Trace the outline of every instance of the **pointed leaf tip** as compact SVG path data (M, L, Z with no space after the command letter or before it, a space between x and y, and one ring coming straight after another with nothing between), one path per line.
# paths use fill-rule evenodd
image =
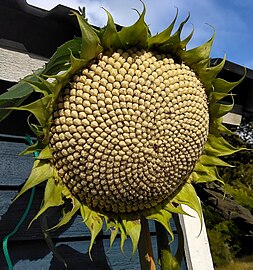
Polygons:
M177 9L175 17L170 25L164 30L160 33L156 35L149 38L148 41L148 47L151 48L157 45L159 45L168 41L170 37L171 33L173 29L178 16L178 9Z
M155 209L151 210L149 215L146 216L146 219L153 220L157 221L158 222L163 225L164 229L165 228L172 238L171 242L172 241L174 241L174 235L170 224L170 220L172 217L172 213L170 211L163 209Z
M127 235L129 235L132 241L133 248L132 252L132 256L134 255L135 251L136 251L140 236L141 230L141 223L139 218L138 220L130 221L126 221L125 226L126 231Z
M147 41L149 33L149 29L146 23L144 17L145 19L146 8L143 2L143 11L140 16L138 20L131 26L127 27L123 27L119 33L118 31L118 35L122 45L122 48L128 48L133 47L142 48L146 48L147 44Z
M183 40L182 40L180 44L181 44L181 48L184 49L185 49L187 45L191 39L194 33L194 25L192 25L193 28L189 35Z
M82 35L82 43L81 47L80 58L88 62L97 56L102 50L102 48L100 44L100 40L97 34L94 30L85 19L85 18L78 13L73 11L72 14L76 16Z
M45 127L49 120L51 116L53 108L52 105L52 96L50 95L48 95L31 103L20 107L12 107L8 109L19 110L28 111L32 113L36 118L41 126L44 127Z
M224 57L222 61L218 64L214 66L209 67L205 67L200 70L199 75L200 78L203 83L211 84L218 74L222 69L224 66L226 59L226 55L224 55Z
M120 248L122 253L124 254L124 245L126 238L127 240L127 235L123 224L120 222L119 221L118 225L120 232L120 238L121 236L120 243Z
M109 219L105 217L106 223L106 230L110 230L111 233L110 238L110 248L112 248L113 243L118 233L119 228L118 225L118 221L113 219L113 220L109 218Z
M187 18L183 21L180 24L178 28L174 34L168 38L166 42L165 42L159 46L159 49L165 53L169 53L177 55L181 55L183 53L181 53L185 45L184 43L187 43L187 38L185 41L181 41L181 35L184 25L186 24L190 17L190 14L188 14Z
M23 187L15 199L15 200L25 192L29 189L53 177L53 169L50 163L43 160L35 160L34 163L31 173L28 179L25 183Z
M229 82L221 78L217 78L212 82L213 84L214 90L212 91L222 94L227 94L234 88L242 82L246 76L246 68L244 74L242 77L242 78L235 82Z
M30 226L33 222L35 220L47 210L48 208L58 206L64 203L62 199L62 189L61 185L56 185L54 178L49 178L46 185L44 195L44 201L43 205L39 211L30 223L29 226L30 228Z
M105 49L106 49L110 50L114 48L118 48L122 47L121 41L120 41L116 27L112 15L104 8L102 9L104 9L106 13L108 18L106 27L103 30L101 37L101 43Z
M220 135L217 136L213 134L209 134L208 136L208 140L205 146L205 151L207 151L209 153L218 157L221 156L230 155L242 150L245 150L245 148L238 148L233 146L229 143Z
M101 216L96 212L92 210L88 207L82 204L80 207L81 213L83 220L83 221L88 228L91 234L91 237L89 249L89 255L91 259L91 250L93 246L95 239L100 231L102 230L103 224L103 220Z
M78 200L74 198L72 198L72 208L71 210L66 212L65 209L63 210L62 217L59 223L48 230L50 230L57 229L62 226L68 223L71 219L76 213L80 208L81 205L80 204Z
M205 64L209 62L210 53L215 36L215 32L214 32L210 39L205 43L199 46L194 48L187 51L183 51L182 56L183 61L188 65L190 66L194 66L194 69L198 72Z
M195 190L193 186L189 183L184 184L181 189L178 193L173 199L173 201L179 204L184 204L188 206L194 210L195 211L196 211L200 219L202 225L202 210L201 205Z

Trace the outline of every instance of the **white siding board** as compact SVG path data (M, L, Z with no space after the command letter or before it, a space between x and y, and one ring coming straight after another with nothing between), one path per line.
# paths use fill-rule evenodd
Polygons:
M223 116L223 123L226 124L234 125L236 126L240 126L242 119L242 115L240 114L230 112Z
M17 82L22 78L30 74L35 70L44 65L46 61L46 59L42 59L38 57L38 58L34 56L30 56L29 54L14 51L3 48L0 48L0 79L12 82Z
M214 268L211 254L205 224L203 219L202 229L201 227L201 223L199 218L197 214L194 210L184 204L182 207L185 212L190 215L180 215L180 221L182 228L184 236L184 248L187 265L187 270L214 270Z

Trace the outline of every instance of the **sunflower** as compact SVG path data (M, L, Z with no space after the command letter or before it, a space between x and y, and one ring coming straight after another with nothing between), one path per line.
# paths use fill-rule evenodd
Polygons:
M85 223L91 232L90 251L97 235L102 229L104 222L111 233L110 244L114 242L116 235L121 234L121 250L127 237L131 237L134 254L139 240L141 229L141 218L159 222L173 236L170 221L173 214L185 214L181 207L183 203L196 211L201 219L201 208L193 184L210 182L215 180L222 181L218 174L217 166L228 166L219 157L239 151L223 138L222 134L231 132L222 125L222 117L232 109L233 105L224 105L219 101L229 95L229 91L241 81L232 83L216 77L223 67L225 60L215 66L210 65L210 52L214 38L214 34L207 42L193 49L187 50L186 46L192 37L193 31L185 39L181 40L181 32L189 17L181 23L176 31L172 33L178 13L168 28L152 37L144 18L146 10L143 4L143 10L134 24L118 31L110 13L106 11L108 18L107 25L101 29L93 28L81 14L73 12L79 24L82 36L69 41L62 45L43 68L23 80L12 90L2 95L1 99L13 101L19 100L22 86L22 99L34 92L39 93L40 97L32 103L11 108L28 111L35 116L37 122L28 121L30 127L37 137L37 141L21 154L30 154L38 150L39 156L35 159L31 173L18 196L40 183L45 182L45 190L43 203L34 220L51 207L63 205L70 199L73 207L64 209L60 222L53 228L58 228L67 223L79 210Z

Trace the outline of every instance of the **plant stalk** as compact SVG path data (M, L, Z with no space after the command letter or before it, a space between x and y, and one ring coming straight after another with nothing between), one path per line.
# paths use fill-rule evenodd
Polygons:
M161 270L180 270L181 260L178 261L178 257L176 256L174 257L171 250L170 245L168 233L166 229L160 223L155 221L156 233L157 237L158 255L159 264L161 268Z
M151 240L148 223L148 220L143 217L141 217L141 232L139 241L138 246L139 258L140 260L141 270L156 270L153 253Z

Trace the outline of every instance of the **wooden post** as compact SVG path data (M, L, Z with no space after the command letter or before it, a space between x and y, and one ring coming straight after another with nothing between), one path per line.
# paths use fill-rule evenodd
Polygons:
M148 220L143 217L141 217L141 230L140 239L138 245L139 258L140 260L141 270L156 270L152 248L151 239L148 224Z
M210 270L214 270L207 234L205 225L204 220L201 227L201 223L199 218L197 214L193 209L186 205L182 205L183 210L189 215L179 215L179 218L183 232L184 236L184 247L187 266L189 270L197 270L201 269Z

